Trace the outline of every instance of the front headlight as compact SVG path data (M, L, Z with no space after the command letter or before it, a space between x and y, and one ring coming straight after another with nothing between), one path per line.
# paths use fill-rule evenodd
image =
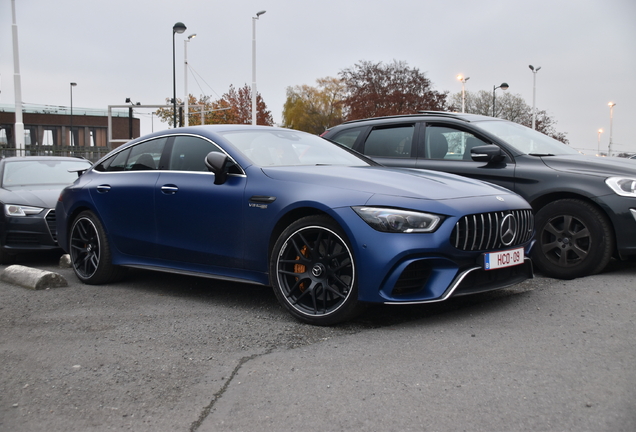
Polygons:
M374 207L358 206L352 208L361 218L373 228L379 231L385 232L402 233L426 233L435 231L443 219L443 216L427 213L390 208Z
M621 196L632 197L636 197L636 178L616 177L610 177L605 180L606 184L617 194Z
M10 217L31 215L38 214L42 212L43 208L27 206L8 204L4 204L5 215Z

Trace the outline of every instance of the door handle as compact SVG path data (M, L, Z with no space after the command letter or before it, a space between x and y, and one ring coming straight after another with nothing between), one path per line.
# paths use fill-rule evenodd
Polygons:
M162 194L163 193L169 195L175 194L178 190L178 187L177 187L173 185L165 185L161 187Z
M101 185L97 186L97 192L100 193L105 193L109 192L111 188L110 185Z

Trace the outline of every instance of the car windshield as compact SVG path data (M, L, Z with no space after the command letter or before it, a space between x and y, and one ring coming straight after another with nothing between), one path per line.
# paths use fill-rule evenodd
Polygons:
M87 169L91 166L87 161L77 160L78 161L60 160L20 160L18 161L10 161L5 162L2 180L2 187L30 186L43 185L67 185L72 183L78 176L77 172L69 172L69 170Z
M552 138L546 135L516 123L505 121L484 121L476 123L476 126L496 136L523 154L542 156L549 155L556 155L579 154L579 152L563 143Z
M225 138L255 164L261 166L320 165L365 166L370 164L343 148L322 138L310 134L289 130L262 130L233 131L220 133Z

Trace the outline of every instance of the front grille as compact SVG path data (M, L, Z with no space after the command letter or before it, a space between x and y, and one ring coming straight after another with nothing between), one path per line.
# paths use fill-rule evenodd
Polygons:
M55 210L51 209L46 216L46 222L51 236L54 242L57 243L56 221L56 217Z
M41 242L41 235L34 233L9 232L6 237L6 244L10 246L28 246L39 245Z
M478 269L469 273L458 286L453 295L458 296L488 291L508 287L516 284L533 277L533 270L531 261L527 258L524 263L519 265L491 270Z
M497 249L519 245L529 241L532 237L534 229L534 218L531 210L512 210L510 211L502 211L470 215L462 217L456 224L451 235L451 244L458 249L468 251L477 251ZM516 223L516 228L514 236L510 242L502 240L502 223L508 215L512 215Z

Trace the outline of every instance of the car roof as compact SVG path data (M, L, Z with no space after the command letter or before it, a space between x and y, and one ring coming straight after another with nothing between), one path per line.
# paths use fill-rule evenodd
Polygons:
M397 119L414 120L429 119L437 117L438 118L453 119L466 122L472 122L490 120L496 120L505 121L505 120L482 115L451 112L437 111L419 111L418 113L378 117L355 120L353 120L342 123L344 125L349 125L357 123L384 121L392 121Z

